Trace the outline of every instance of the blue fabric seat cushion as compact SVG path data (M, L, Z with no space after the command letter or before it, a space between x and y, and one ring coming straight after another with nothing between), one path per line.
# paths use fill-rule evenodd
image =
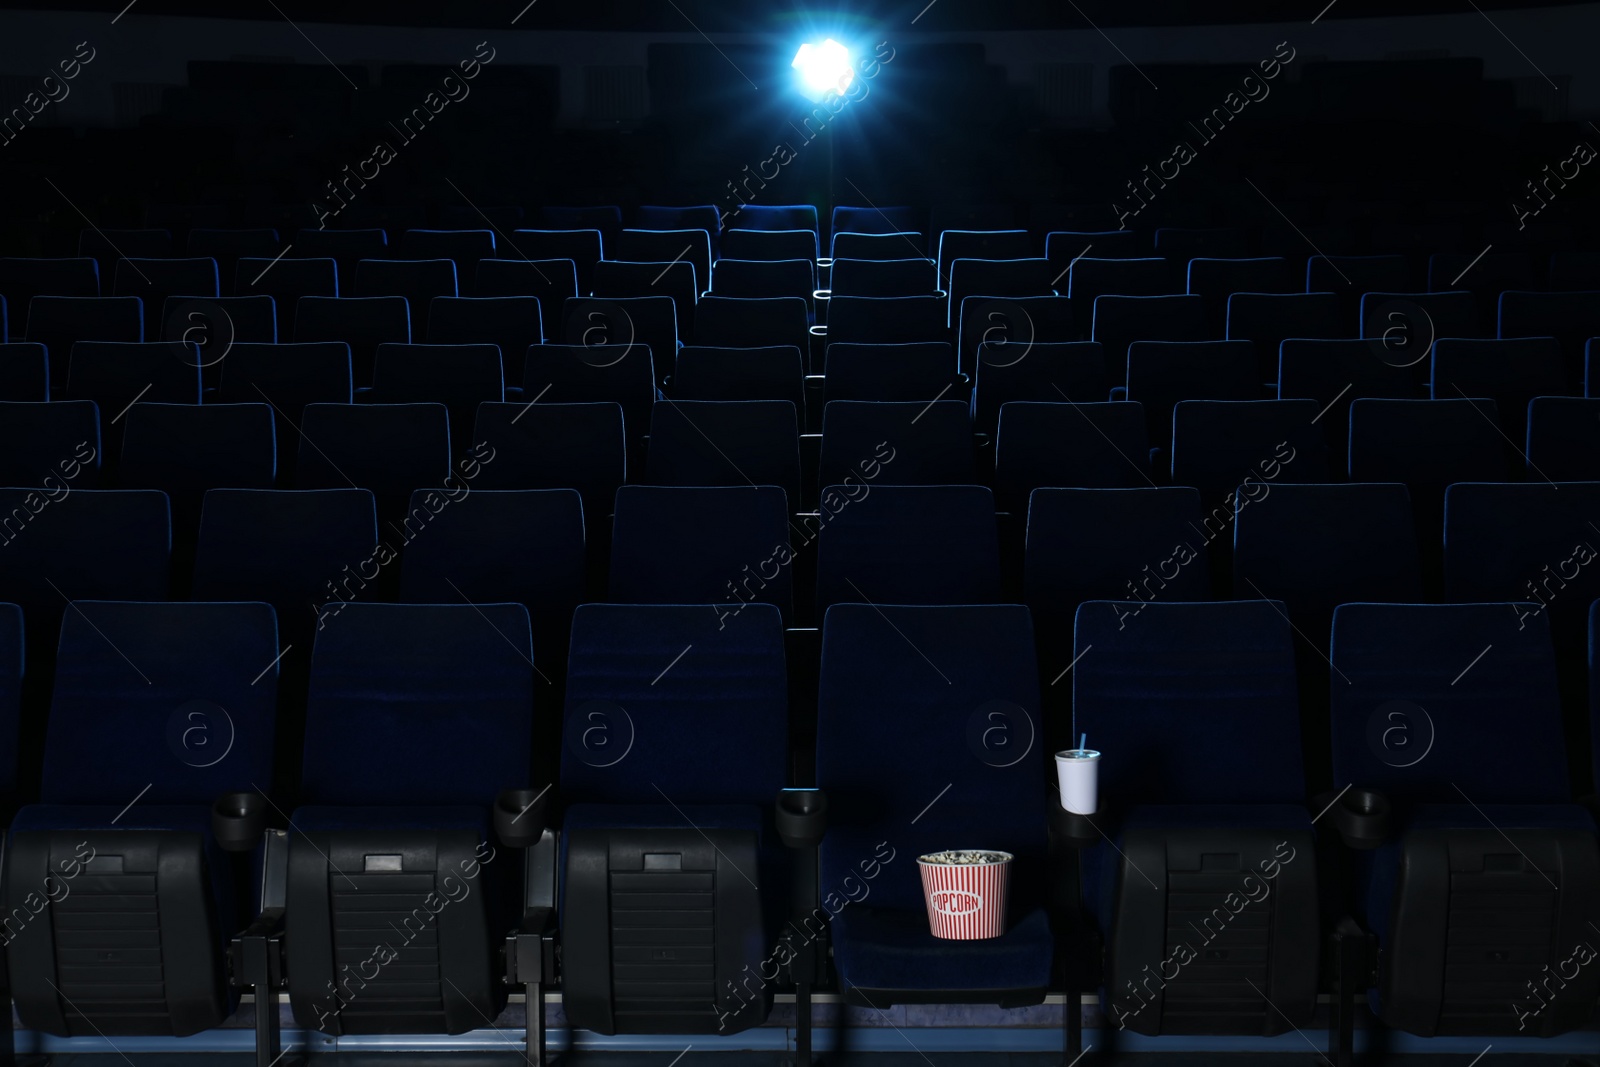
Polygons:
M848 903L832 920L834 962L843 988L910 991L971 990L973 1002L981 1003L984 991L1043 990L1049 985L1054 951L1053 936L1043 907L1008 916L1008 930L998 938L963 941L934 938L925 910L872 908Z

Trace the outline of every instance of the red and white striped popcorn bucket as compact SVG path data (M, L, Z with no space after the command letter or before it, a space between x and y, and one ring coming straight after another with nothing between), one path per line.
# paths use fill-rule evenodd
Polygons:
M920 856L918 861L931 930L934 937L963 940L999 937L1005 930L1011 861L1014 857L1009 853L986 850L954 850Z

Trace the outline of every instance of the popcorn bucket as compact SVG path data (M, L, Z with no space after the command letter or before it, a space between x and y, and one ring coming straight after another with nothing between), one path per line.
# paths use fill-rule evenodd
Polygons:
M956 850L922 855L918 861L931 930L934 937L961 940L999 937L1004 932L1012 855L1004 852L977 850Z

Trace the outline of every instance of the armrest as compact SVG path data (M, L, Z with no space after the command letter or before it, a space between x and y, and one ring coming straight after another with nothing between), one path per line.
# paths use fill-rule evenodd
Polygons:
M1059 791L1052 789L1049 802L1050 833L1053 838L1070 847L1081 850L1097 843L1102 836L1090 817L1067 811L1061 803Z
M827 828L828 803L826 793L819 789L786 789L779 791L775 807L775 821L778 834L785 846L792 849L814 849L821 843Z
M261 867L260 910L253 921L229 941L230 985L239 988L257 988L257 999L275 998L273 991L282 985L284 977L283 946L288 869L288 836L285 830L273 830L265 833L263 861Z
M493 826L496 837L506 846L512 848L526 848L538 842L548 827L548 812L550 785L539 789L505 789L498 794L493 813Z
M266 826L267 799L259 792L237 792L226 794L218 799L212 808L212 831L220 846L229 852L251 852L260 841Z
M513 985L553 982L555 974L554 942L556 930L557 833L545 828L524 854L524 895L522 912L517 926L506 938L506 981Z
M1326 818L1339 833L1346 847L1358 850L1369 850L1379 847L1389 837L1392 820L1392 808L1387 798L1379 792L1351 786L1341 794L1325 793L1313 799L1313 805L1324 813L1317 818Z

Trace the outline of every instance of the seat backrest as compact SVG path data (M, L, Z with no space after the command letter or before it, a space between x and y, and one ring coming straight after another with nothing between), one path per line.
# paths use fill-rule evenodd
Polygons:
M730 228L721 235L721 253L726 258L749 261L775 261L802 259L814 262L818 257L818 238L815 230L799 229L764 231L754 228ZM736 221L743 222L742 214Z
M1090 488L1133 488L1150 484L1148 440L1143 406L1135 402L1061 403L1012 402L1001 407L995 446L995 482L999 508L1014 513L1024 513L1030 492L1041 487Z
M1432 293L1366 292L1361 299L1360 311L1361 337L1383 341L1397 357L1408 356L1419 361L1436 340L1444 338L1476 338L1489 336L1482 324L1475 295L1467 290Z
M863 234L921 233L923 222L920 214L915 208L907 206L868 207L846 206L834 206L831 217L830 234L856 233Z
M875 260L879 261L912 258L926 258L925 237L919 232L907 231L883 232L835 231L830 242L830 252L833 259Z
M1054 273L1047 258L1025 258L998 260L963 258L952 262L946 280L949 294L948 309L952 327L958 326L964 299L976 295L1007 297L1048 297L1054 295L1052 284Z
M1548 619L1522 616L1537 605L1499 602L1455 604L1346 603L1334 612L1330 658L1337 675L1330 689L1334 780L1380 791L1404 809L1417 802L1457 805L1564 803L1570 799L1555 658ZM1507 724L1515 723L1516 759L1506 758Z
M1145 408L1151 443L1161 448L1170 442L1173 405L1182 400L1254 400L1261 396L1257 357L1249 341L1158 342L1133 342L1129 347L1125 399L1141 403Z
M958 381L954 346L943 342L922 342L910 344L829 344L825 369L824 400L928 401L945 396L960 400L965 384Z
M1443 338L1435 343L1432 364L1431 394L1434 399L1489 398L1495 402L1503 429L1512 441L1522 442L1526 432L1529 401L1538 396L1577 396L1582 383L1571 377L1559 341L1546 336L1511 339L1477 339Z
M674 301L680 323L692 324L694 311L705 278L697 278L694 265L684 261L652 263L603 260L596 264L592 295L598 298L635 297L658 295L670 296Z
M1348 338L1357 336L1355 321L1347 321L1338 296L1330 291L1295 294L1261 293L1235 293L1228 298L1226 337L1231 340L1248 340L1254 344L1264 381L1277 370L1277 355L1282 341L1291 338Z
M613 530L609 600L617 603L715 604L721 611L731 612L750 602L771 603L788 615L793 605L788 503L784 491L777 486L692 488L625 485L617 491Z
M1576 371L1581 363L1584 345L1589 338L1600 336L1600 290L1571 292L1505 292L1500 295L1497 335L1501 338L1554 336L1561 344L1571 370Z
M441 490L452 473L448 417L445 405L436 403L372 404L348 405L317 403L305 407L294 488L315 489L356 487L370 489L381 499L407 499L415 488Z
M39 489L0 488L0 601L21 604L29 622L30 644L41 640L46 650L54 644L54 627L68 601L78 599L165 600L169 593L171 525L167 496L157 491L76 489L67 498L47 499Z
M635 226L641 230L703 230L712 235L717 235L721 228L721 217L716 205L664 206L642 205L635 211Z
M1277 394L1278 399L1315 399L1327 410L1320 421L1342 440L1348 425L1349 402L1362 398L1417 399L1415 376L1412 369L1384 360L1371 341L1356 339L1287 339L1280 343Z
M1232 228L1184 228L1163 227L1155 229L1153 243L1156 254L1176 263L1185 263L1197 257L1242 257L1247 254L1248 242L1243 231Z
M422 260L448 259L454 262L458 279L464 284L473 277L477 263L482 259L495 257L496 251L495 232L491 229L437 230L418 229L405 231L400 238L398 252L403 259Z
M994 433L1003 404L1019 401L1052 402L1098 402L1109 394L1102 347L1097 342L1033 343L1006 341L996 345L980 344L974 364L973 425L975 433Z
M945 299L935 296L896 297L840 296L829 301L827 338L829 343L906 343L947 340L948 327Z
M157 342L142 344L114 342L80 341L72 346L65 391L69 399L95 400L112 421L130 406L137 401L182 404L200 404L202 391L201 370L202 357L197 344L178 342Z
M772 346L749 348L687 346L680 350L673 383L673 396L680 400L789 400L799 412L803 408L804 371L800 349L790 346Z
M495 344L506 362L505 373L508 380L520 382L521 359L529 346L542 343L544 338L540 301L533 296L508 296L504 297L436 297L431 301L427 343L438 345Z
M49 354L51 381L64 384L68 375L68 360L74 344L87 341L133 344L142 342L144 334L144 303L137 297L74 297L34 296L28 305L24 340L45 344Z
M0 485L11 487L33 487L66 485L71 488L88 489L98 488L101 463L100 413L94 401L0 402Z
M561 342L569 346L627 346L649 349L656 373L664 379L672 373L681 336L675 301L664 295L646 297L602 299L579 299L567 302L562 312Z
M282 420L298 423L306 404L315 402L347 404L353 400L350 347L342 341L300 344L235 344L222 365L218 399L224 403L269 402ZM291 427L287 437L282 432L286 427L280 424L280 443L291 443L298 449L298 435Z
M611 205L575 206L546 206L539 209L539 224L554 230L591 229L605 234L609 240L622 228L622 211L620 207Z
M1032 492L1027 508L1024 596L1041 630L1068 634L1079 603L1095 599L1203 601L1213 598L1207 562L1207 544L1227 528L1220 524L1217 530L1203 520L1199 493L1190 487L1145 487L1124 489L1039 488Z
M785 490L789 511L800 509L801 476L798 415L793 403L783 400L726 401L663 400L653 405L646 475L650 484L661 486L744 486L777 485Z
M360 574L376 563L379 537L373 494L365 489L281 490L275 489L211 489L203 499L195 558L192 595L197 601L257 600L273 604L286 635L309 633L314 622L306 607L355 596L369 578Z
M876 485L865 487L824 486L818 520L817 611L842 602L905 604L987 604L1001 601L999 548L993 495L987 487L972 485L914 486Z
M1113 380L1124 380L1129 346L1136 341L1198 341L1207 339L1202 297L1186 295L1139 296L1105 295L1094 298L1091 339L1102 344L1109 374Z
M752 603L730 619L703 605L585 604L573 618L560 779L563 799L577 803L702 805L707 804L771 805L786 781L787 689L782 615L770 604Z
M959 259L1010 260L1031 258L1036 254L1032 235L1026 230L946 230L939 236L938 259L939 277L947 282L951 278L952 264Z
M1203 502L1210 508L1231 493L1249 498L1268 492L1263 486L1269 482L1319 483L1329 479L1327 450L1321 429L1313 421L1320 410L1314 400L1208 401L1181 401L1173 408L1172 484L1192 485L1201 491Z
M970 374L975 371L979 345L1017 345L1022 347L996 355L996 361L1008 365L1019 364L1017 356L1033 343L1065 343L1077 341L1081 332L1080 317L1074 314L1071 301L1065 297L996 297L978 295L964 298L958 307L951 305L958 329L958 354L961 371Z
M574 260L563 258L530 260L488 259L479 261L476 271L474 293L479 297L531 296L539 300L542 308L550 315L558 314L565 301L579 296L580 285Z
M324 606L312 655L301 785L306 802L329 805L467 805L488 809L501 789L522 787L529 779L535 679L529 615L521 604L493 603L434 605L357 603ZM382 758L352 759L352 753L371 752L377 739Z
M379 346L374 368L373 402L390 404L435 401L463 409L469 421L479 402L504 400L500 349L494 343L475 344L384 344Z
M1072 263L1063 287L1058 283L1057 288L1087 310L1100 295L1143 296L1177 294L1182 292L1181 278L1163 258L1115 259L1083 256Z
M585 513L580 495L572 489L475 491L443 508L428 500L429 489L413 493L408 515L426 523L426 532L407 545L401 565L400 600L411 603L516 602L525 605L532 621L537 661L543 659L544 682L562 669L558 656L570 628L572 612L585 594Z
M1189 260L1187 268L1187 293L1215 300L1220 299L1225 303L1227 297L1237 292L1284 293L1298 291L1297 280L1291 271L1287 260L1280 257L1264 257L1247 259L1195 258Z
M299 230L293 243L301 249L303 255L318 258L331 258L352 266L361 259L386 257L390 248L386 232L376 228L343 230L303 228Z
M1581 647L1588 605L1600 596L1600 568L1589 567L1600 541L1591 522L1600 514L1600 482L1460 483L1449 486L1445 493L1444 546L1445 600L1458 603L1497 601L1528 602L1516 612L1523 619L1548 613L1559 652L1572 657Z
M624 409L618 403L539 403L535 404L513 403L479 404L472 439L493 449L494 462L484 465L474 487L493 490L569 488L580 491L589 527L600 530L611 511L616 490L627 479Z
M277 304L273 297L263 294L238 297L192 299L183 295L167 296L159 307L151 309L161 317L150 323L151 339L172 342L189 341L200 345L203 369L212 373L206 375L209 386L211 374L220 374L221 362L235 343L276 344L278 337Z
M707 296L696 306L695 344L725 347L741 347L792 346L805 351L809 342L807 301L798 297L755 299Z
M1454 481L1502 481L1508 473L1503 440L1497 428L1497 409L1491 400L1462 398L1453 400L1404 400L1358 399L1349 406L1349 477L1354 481L1396 481L1405 483L1414 494L1437 494Z
M853 296L888 297L912 297L933 295L941 288L935 261L923 258L880 260L836 258L833 262L830 277L831 292L837 297Z
M1525 453L1529 477L1563 481L1600 480L1600 398L1541 396L1531 400L1528 409L1528 423Z
M265 603L144 603L80 600L63 617L42 768L41 800L48 804L124 806L137 794L142 804L130 807L124 829L140 828L140 806L171 805L211 806L223 793L271 787L278 677L272 667L279 653L275 612Z
M1331 292L1403 292L1412 290L1410 265L1404 255L1334 256L1311 255L1306 262L1306 293Z
M888 840L906 865L889 864L873 886L872 907L922 913L925 904L914 858L954 846L1008 851L1016 857L1011 884L1013 906L1027 906L1046 844L1044 755L1033 634L1027 609L1017 605L951 606L900 606L845 603L830 607L823 624L817 734L817 783L830 796L830 827L821 847L821 884L837 885Z
M275 258L269 257L241 257L236 261L232 292L236 295L266 294L274 297L281 308L292 315L297 298L304 296L338 297L339 293L339 273L337 261L331 257L293 257Z
M48 351L43 344L24 342L0 343L0 402L46 402L50 400Z
M1531 259L1525 251L1491 252L1486 254L1437 252L1428 257L1428 291L1437 292L1460 288L1467 288L1488 301L1481 306L1491 308L1501 292L1508 290L1528 290L1534 287L1534 274Z
M118 474L120 487L127 489L160 489L170 494L196 494L217 487L267 489L273 486L276 464L273 412L267 403L198 405L140 402L127 409Z
M814 236L818 231L818 213L815 206L808 204L786 205L768 205L746 204L737 212L737 226L746 230L766 232L779 232L810 231ZM725 242L731 230L724 232L723 237Z
M893 402L833 401L824 408L818 486L850 484L847 479L906 485L971 484L976 481L967 404L957 401L945 400L930 402Z
M220 296L219 269L215 260L207 257L183 259L118 259L114 264L112 296L139 296L153 312L158 309L166 297L176 295L216 298Z
M532 346L526 353L522 386L528 402L542 404L614 403L620 405L626 417L628 433L637 439L646 433L656 394L656 375L651 348L645 343L593 345L552 345Z
M101 293L99 266L95 259L86 257L65 258L0 257L0 294L17 306L19 318L25 315L31 299L36 296L99 297Z
M1072 674L1073 738L1086 733L1091 748L1103 752L1098 783L1103 806L1119 812L1137 804L1301 804L1305 802L1299 711L1291 627L1280 606L1265 600L1188 603L1159 600L1141 604L1089 600L1078 608Z
M1410 498L1405 486L1397 483L1290 484L1273 485L1269 493L1256 499L1242 498L1235 501L1233 572L1233 596L1242 599L1265 597L1283 602L1302 633L1320 648L1335 606L1350 601L1416 601L1422 597L1419 548Z
M1110 230L1106 231L1053 231L1046 234L1046 257L1052 264L1052 278L1059 284L1061 274L1078 258L1092 254L1099 258L1138 258L1144 255L1145 246L1140 243L1140 235L1130 230Z
M612 247L608 248L606 258L634 262L655 263L686 262L694 265L696 279L709 279L713 260L711 236L717 230L714 224L709 231L703 228L623 229Z
M600 228L564 230L521 229L514 232L508 243L531 261L568 260L572 262L576 271L577 295L586 295L592 290L593 266L604 257L605 245ZM669 253L668 262L674 257Z

